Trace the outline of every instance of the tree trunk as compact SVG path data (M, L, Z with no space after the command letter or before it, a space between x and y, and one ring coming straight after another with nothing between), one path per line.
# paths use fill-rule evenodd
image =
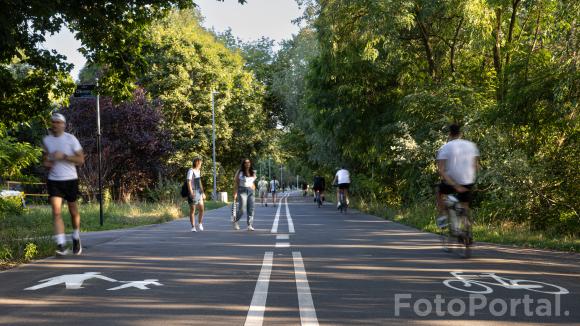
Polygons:
M452 41L450 53L450 67L451 73L455 73L455 66L454 62L455 52L456 45L460 30L462 26L464 19L464 17L462 16L457 27L455 31L454 37Z
M495 12L496 16L496 24L495 29L493 33L494 41L493 54L494 66L498 82L497 90L496 94L498 102L502 102L503 100L502 96L503 92L503 77L501 58L501 31L502 9L498 7Z
M429 68L429 75L434 79L436 76L436 66L431 46L429 42L429 32L426 26L420 18L420 13L419 8L415 8L415 18L420 31L420 35L424 48Z

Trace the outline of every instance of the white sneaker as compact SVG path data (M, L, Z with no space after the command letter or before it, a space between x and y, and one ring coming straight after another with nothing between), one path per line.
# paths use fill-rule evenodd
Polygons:
M195 226L194 226L191 228L191 232L197 232L197 230Z
M240 229L239 224L238 222L234 222L233 225L234 230L238 230Z
M249 225L247 229L249 231L254 231L255 230L252 225Z
M202 224L198 224L198 227L200 231L204 231L204 229Z
M448 225L448 220L447 216L441 216L436 219L436 225L441 229L446 228Z

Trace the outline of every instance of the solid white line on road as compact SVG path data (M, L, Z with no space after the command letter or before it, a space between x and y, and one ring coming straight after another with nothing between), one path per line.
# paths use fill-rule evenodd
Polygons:
M293 252L293 258L295 271L295 275L297 288L301 323L302 326L319 326L308 281L302 257L300 252Z
M276 239L279 240L289 240L289 235L287 234L280 234L276 236Z
M291 217L288 205L287 198L285 198L285 202L286 216L288 225L289 233L295 233L295 231L293 221Z
M255 289L245 324L245 326L262 326L268 292L269 283L273 261L273 252L266 252L264 256L262 267Z
M290 247L290 243L288 242L277 242L275 246L277 248L286 248Z
M271 233L277 233L279 221L280 211L281 206L282 202L282 197L279 201L279 202L275 216L275 221L274 219L273 225L271 231Z

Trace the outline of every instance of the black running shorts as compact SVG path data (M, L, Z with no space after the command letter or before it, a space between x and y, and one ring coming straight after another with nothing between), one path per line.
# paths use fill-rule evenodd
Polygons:
M59 197L64 199L68 202L74 202L77 200L79 191L79 183L77 178L72 180L58 181L52 180L48 180L47 186L49 197Z
M455 188L449 185L442 181L439 185L439 192L443 194L457 194L457 199L461 202L471 203L472 199L472 191L471 191L474 185L474 184L465 185L461 185L464 187L468 189L469 190L463 193L458 193L455 189Z

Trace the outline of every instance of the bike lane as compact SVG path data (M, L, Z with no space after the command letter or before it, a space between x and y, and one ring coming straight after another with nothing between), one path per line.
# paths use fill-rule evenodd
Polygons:
M314 203L294 203L292 209L296 228L295 249L302 252L319 321L323 325L450 324L465 325L465 323L486 325L493 324L503 325L527 323L556 324L580 323L580 255L479 244L473 249L473 259L463 259L452 253L442 252L438 236L350 210L348 215L340 214L331 203L318 209ZM491 293L474 293L477 283L467 282L463 290L447 287L443 281L455 279L463 272L478 276L487 273L486 277L475 277L479 281L498 283L499 277L510 286L490 285ZM553 284L560 287L538 288L539 283L520 282L515 287L511 282L520 279ZM543 292L563 292L562 287L570 293L558 295ZM458 280L449 284L465 284Z

